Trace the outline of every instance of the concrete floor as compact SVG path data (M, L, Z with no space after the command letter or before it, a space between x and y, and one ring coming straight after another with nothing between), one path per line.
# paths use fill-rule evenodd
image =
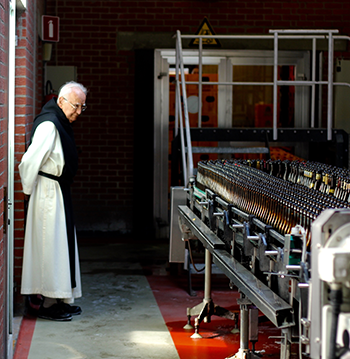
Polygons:
M197 292L197 296L193 297L188 294L187 272L181 270L182 266L169 266L168 259L169 244L167 240L135 242L132 238L89 236L78 236L83 292L82 298L77 299L75 304L81 306L83 311L82 315L73 317L72 322L57 322L26 317L22 320L22 324L16 346L14 359L97 359L101 358L146 359L210 359L214 358L223 359L236 353L239 347L239 334L232 334L235 322L217 317L212 317L211 323L202 323L200 329L203 339L191 339L194 330L187 331L182 328L186 323L186 310L200 303L203 299L203 275L193 276L192 286ZM221 274L213 279L212 294L213 302L233 311L238 310L237 300L239 293L229 289L227 278ZM266 350L271 358L279 356L279 346L268 338L272 335L278 335L275 329L265 325L262 329L263 337L259 340L257 349Z
M112 239L110 244L96 245L83 244L79 248L81 263L83 297L76 300L75 304L81 306L83 310L82 315L73 317L72 322L55 322L41 319L37 319L29 352L28 359L53 359L114 358L164 358L175 359L179 358L170 334L165 324L140 263L148 258L154 271L165 272L163 250L167 250L167 245L143 246L141 261L139 252L132 243L114 243ZM162 265L153 265L156 258L152 259L152 252L163 257Z

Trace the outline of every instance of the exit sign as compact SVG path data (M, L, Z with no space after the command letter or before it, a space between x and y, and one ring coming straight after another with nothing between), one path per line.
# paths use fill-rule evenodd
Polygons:
M42 18L42 39L43 41L52 42L58 42L59 40L59 18L60 17L43 15Z

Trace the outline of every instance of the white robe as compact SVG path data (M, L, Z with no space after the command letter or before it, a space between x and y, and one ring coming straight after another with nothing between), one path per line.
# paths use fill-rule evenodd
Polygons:
M75 265L76 287L72 289L71 282L69 256L63 196L58 182L54 180L38 175L39 170L57 176L61 176L64 165L64 158L62 146L59 134L54 124L50 121L45 121L38 126L34 134L31 145L23 156L19 168L20 175L24 194L30 195L27 216L25 235L22 277L21 294L40 294L46 297L63 299L68 303L81 296L81 283L77 242L75 237Z

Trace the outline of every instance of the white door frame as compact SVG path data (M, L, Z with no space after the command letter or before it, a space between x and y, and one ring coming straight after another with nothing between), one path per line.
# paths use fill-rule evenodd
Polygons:
M160 52L156 50L154 58L154 111L155 115L154 130L154 171L153 175L154 181L153 191L154 195L153 203L154 213L153 211L154 224L156 231L156 236L159 238L167 237L167 227L168 219L167 215L168 207L168 147L169 115L169 65L166 59L162 57Z
M7 166L7 203L4 204L4 212L7 208L7 223L4 223L4 228L6 225L7 239L7 246L6 250L7 256L7 275L6 282L7 291L6 310L5 308L6 316L7 350L7 358L13 358L13 317L14 303L13 299L14 267L13 259L14 253L14 207L14 152L15 146L14 142L15 116L15 58L16 36L16 3L13 1L9 1L9 42L8 75L8 124L7 129L8 133Z

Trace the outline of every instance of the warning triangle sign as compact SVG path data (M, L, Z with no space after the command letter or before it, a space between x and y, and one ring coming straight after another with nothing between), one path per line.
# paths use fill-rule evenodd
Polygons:
M215 34L207 18L205 17L196 33L196 35L215 35ZM218 39L212 38L202 38L202 42L203 46L217 47L221 47L221 44ZM190 46L199 45L199 39L197 38L193 38L195 39L192 39L189 45Z

